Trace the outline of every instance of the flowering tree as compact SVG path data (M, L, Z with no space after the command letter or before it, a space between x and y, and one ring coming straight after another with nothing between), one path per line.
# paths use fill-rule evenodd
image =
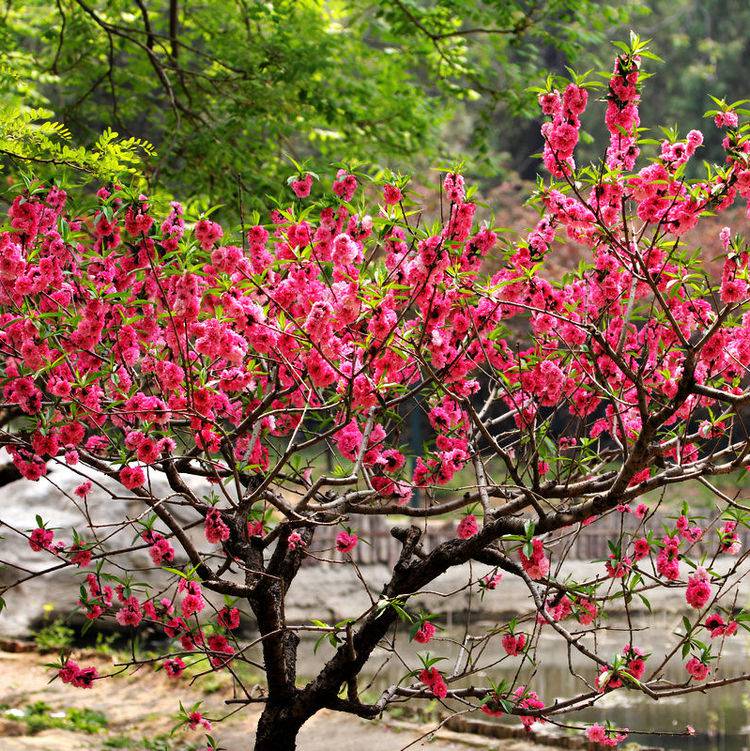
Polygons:
M91 621L110 618L132 631L148 624L173 641L158 663L176 680L198 658L236 676L243 702L263 704L255 749L293 750L300 726L323 707L375 719L393 702L439 699L492 714L516 714L526 727L596 703L607 692L633 689L655 700L750 679L750 675L715 668L721 647L748 618L732 607L746 558L738 534L750 521L746 508L713 486L710 477L744 469L750 447L740 414L749 399L750 325L746 243L725 228L716 242L725 255L720 282L707 278L701 258L680 239L705 215L750 197L749 128L738 121L742 111L721 102L712 116L725 135L726 162L695 182L685 172L703 138L698 130L657 144L655 157L639 168L639 89L644 46L634 37L618 56L604 92L610 140L602 164L577 168L573 156L591 84L585 79L538 92L544 114L544 163L552 178L537 193L544 215L526 239L504 248L490 226L472 228L476 208L459 173L445 174L443 221L429 227L407 199L402 178L389 180L369 208L358 176L341 169L329 193L313 202L314 175L302 171L289 180L293 205L245 231L237 246L207 217L188 227L177 202L158 220L145 197L118 186L98 191L95 208L73 212L59 187L26 189L12 204L0 254L3 444L23 477L40 481L50 465L65 463L82 477L69 501L82 511L81 526L65 541L29 508L29 529L15 529L48 564L18 581L77 565L84 580L79 604ZM342 565L351 565L360 519L369 515L417 519L420 526L392 523L402 553L371 607L339 624L287 622L284 605L287 591L324 527L334 527ZM529 592L530 612L466 639L454 668L443 669L435 623L410 608L410 599L443 573L473 561L490 569L467 584L490 598L503 577L517 577ZM144 506L142 515L122 517L168 582L151 590L120 571L109 534L87 520L85 501L95 482L117 502L126 490ZM502 659L525 665L534 658L543 629L589 666L577 675L581 691L555 700L537 694L532 683L477 682L478 672ZM637 644L640 614L629 610L631 601L662 587L685 599L683 630L657 654L646 655ZM610 514L636 517L615 539L597 577L578 580L558 574L576 533ZM718 512L702 524L687 507L664 532L653 528L643 494L698 480L715 492ZM358 680L379 644L393 653L398 632L431 649L373 702L360 696ZM260 690L244 686L234 668L249 657L235 635L242 609L249 610L259 631L266 685ZM591 259L558 282L545 277L546 262L563 234L589 249ZM300 686L295 665L305 631L333 646L319 674ZM621 651L603 654L597 637L613 602L623 603L629 617ZM425 409L432 433L409 469L403 429L409 410ZM105 676L62 656L58 678L83 689ZM451 538L429 549L422 531L446 514L458 521ZM613 747L627 735L625 729L598 724L584 729L590 741ZM193 728L211 726L197 708L183 718ZM682 660L684 681L668 680L665 670ZM214 486L211 494L196 493L195 476ZM234 598L224 607L213 606L209 592ZM172 492L156 493L155 476L165 477Z

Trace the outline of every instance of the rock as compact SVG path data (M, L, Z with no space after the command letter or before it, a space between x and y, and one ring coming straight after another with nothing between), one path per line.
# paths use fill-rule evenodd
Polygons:
M144 503L105 475L87 470L85 476L67 467L55 467L48 477L36 482L21 479L0 487L0 532L3 536L0 575L0 591L20 579L21 583L2 594L7 605L0 614L0 633L19 637L28 636L35 626L55 614L69 615L77 606L80 585L93 567L60 566L61 560L47 553L32 551L24 534L36 527L35 516L39 515L48 527L55 529L55 540L63 540L70 546L74 527L85 541L92 541L96 535L110 551L129 548L139 543L136 520L148 517L151 512ZM103 571L120 576L131 570L134 582L143 582L153 585L165 581L166 575L154 567L146 548L122 553L112 559L120 564L106 563ZM161 498L174 494L163 474L151 471L149 479L156 495ZM94 480L94 487L85 502L74 496L72 491L86 479ZM187 523L198 520L198 514L182 507L172 507L173 514ZM191 488L199 497L207 494L211 488L206 481L191 482ZM205 546L202 525L189 530L189 536L201 546ZM155 529L167 532L158 520ZM185 561L176 560L174 565L180 567ZM42 576L34 575L46 570L50 572Z
M0 638L0 651L11 653L27 653L36 651L36 646L34 642L15 639L8 639Z

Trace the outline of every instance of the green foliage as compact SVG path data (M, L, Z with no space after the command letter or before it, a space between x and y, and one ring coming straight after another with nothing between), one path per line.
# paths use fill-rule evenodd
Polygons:
M185 3L177 0L161 3L120 0L30 0L9 4L0 24L5 66L0 88L7 106L0 114L0 156L78 170L105 180L134 173L144 156L146 180L174 194L194 196L197 209L206 209L217 196L236 198L226 210L236 216L267 201L291 170L287 156L324 164L343 156L411 170L441 155L447 160L470 145L476 168L492 147L497 113L529 115L535 98L525 88L553 58L573 59L582 45L605 40L607 27L626 21L641 0L620 3L585 0L487 0L479 3L467 0L292 0ZM157 146L158 158L149 143L132 137L146 138ZM94 144L88 150L74 146L76 142ZM52 111L65 127L51 120ZM126 136L116 137L110 127Z
M644 89L641 111L649 115L643 125L652 128L658 125L680 123L682 130L679 135L682 139L690 128L700 129L706 138L699 154L708 161L724 160L721 145L722 131L704 120L705 111L713 109L715 101L709 94L731 101L748 95L750 91L745 73L745 62L749 49L745 30L750 20L750 5L742 0L647 0L649 14L630 22L643 38L650 38L662 61L650 66L655 74ZM591 108L583 124L596 140L604 135L600 109ZM596 42L589 51L600 65L608 63L613 47ZM580 164L601 156L584 145L577 157ZM611 40L626 38L629 26L624 24L609 34ZM695 160L688 173L688 177L696 177L702 168L700 160Z
M19 717L27 726L29 734L35 734L47 729L54 728L93 734L101 732L107 727L107 717L99 711L89 709L69 708L62 710L55 710L43 701L39 701L29 705L23 710L24 714Z
M94 646L94 650L100 654L109 656L117 653L116 644L119 635L115 633L106 634L102 632L97 632Z
M528 89L530 83L539 79L548 68L560 69L576 59L582 49L603 46L611 36L612 30L628 23L636 16L648 12L642 0L609 3L595 0L545 0L531 3L520 0L437 0L433 2L418 0L390 0L381 2L360 2L359 6L368 6L372 33L388 40L405 54L409 65L417 65L429 87L425 90L438 92L442 107L452 107L456 115L450 123L450 136L455 140L458 130L461 140L450 155L461 153L472 155L467 165L473 173L497 174L497 159L487 162L485 157L507 150L513 153L516 136L511 122L538 116L535 94ZM525 159L534 149L530 149L521 156Z
M109 750L124 749L135 751L196 751L200 748L205 748L205 744L196 741L187 743L183 741L176 740L168 734L161 734L151 738L142 738L138 739L122 735L109 738L103 741L102 747Z
M90 148L71 144L71 134L64 125L51 119L52 112L42 109L25 110L15 107L1 107L0 112L0 155L17 164L31 163L48 168L47 171L57 174L66 168L86 173L93 178L107 182L137 173L144 155L154 156L153 147L145 140L134 138L123 139L108 127ZM45 170L36 168L36 174L44 174Z
M624 39L632 27L644 38L652 38L673 75L658 75L645 90L643 109L653 123L678 121L707 131L703 155L710 160L719 154L720 131L703 126L707 87L718 97L744 91L745 21L750 22L750 5L736 0L632 0L603 2L576 0L304 0L134 3L129 0L29 0L10 4L0 21L0 168L13 171L31 162L36 175L64 182L72 175L144 184L149 194L191 195L193 213L206 209L222 197L222 215L237 219L281 197L277 188L296 168L322 167L342 157L419 174L428 163L465 155L468 174L498 181L512 169L533 180L538 163L529 157L540 148L534 86L550 72L561 76L582 54L599 68L609 64L613 50L609 40ZM585 118L578 162L598 158L591 144L601 135L601 106L593 103Z
M34 639L37 649L41 652L58 652L68 650L72 647L75 635L75 631L64 623L63 620L59 618L44 626L35 634Z
M13 14L9 14L0 25L0 38L5 44L0 50L0 170L32 165L37 176L54 176L59 182L66 172L84 173L91 178L106 182L132 175L140 169L143 158L156 156L153 147L145 140L133 137L123 138L110 128L102 126L102 133L90 133L92 145L87 147L76 144L67 126L55 120L48 101L42 92L50 80L34 57L30 57L20 48L14 48L14 38L9 27Z

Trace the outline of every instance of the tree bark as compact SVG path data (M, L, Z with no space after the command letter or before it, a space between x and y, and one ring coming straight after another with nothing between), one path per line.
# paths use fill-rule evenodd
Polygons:
M308 527L301 531L302 543L298 549L289 549L286 534L282 535L268 564L264 567L262 551L251 547L247 552L248 573L246 579L248 585L256 584L256 590L248 601L255 615L262 640L263 657L268 687L268 700L258 723L254 751L295 751L297 735L301 727L320 707L296 687L296 661L299 638L295 632L287 629L284 608L286 590L298 571L306 548L313 538L314 528ZM259 577L249 572L265 570L265 575Z
M257 727L254 751L295 751L297 735L303 723L298 718L294 717L289 707L276 705L268 703L262 714Z

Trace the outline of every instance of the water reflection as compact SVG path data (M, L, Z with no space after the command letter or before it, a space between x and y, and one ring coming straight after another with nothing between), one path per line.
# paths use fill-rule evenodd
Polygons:
M595 707L566 716L566 720L588 723L607 719L620 726L638 730L681 732L690 724L697 730L695 737L646 735L630 737L643 744L687 751L750 751L750 685L741 683L715 690L654 702L635 692L621 691L607 696ZM566 698L589 689L569 672L567 651L557 635L547 628L540 641L538 653L539 668L530 667L522 672L522 682L535 670L532 687L548 703L557 697ZM739 635L727 640L719 669L725 675L747 672L750 641L746 632L740 629ZM654 624L635 638L634 643L646 652L653 653L646 664L653 669L664 656L664 646L658 643L659 636L668 637L679 623L679 619ZM507 658L475 679L474 683L484 683L488 677L495 681L514 678L520 658ZM381 690L398 681L407 671L399 661L391 660L373 680L373 688ZM599 638L599 653L603 655L616 654L629 639L626 632L608 632ZM302 647L301 674L311 675L330 651L323 647L316 657ZM398 650L412 669L418 667L417 651L426 651L422 645L404 643ZM687 676L679 653L670 664L666 677L676 682L684 682ZM443 640L429 645L432 654L457 656L457 646ZM499 637L493 637L481 663L489 663L503 655ZM590 663L575 653L573 667L591 675ZM383 652L371 665L373 672L387 654ZM462 631L442 635L461 640ZM439 663L448 672L453 662ZM498 718L498 722L507 722L508 718ZM675 644L673 636L668 644Z

